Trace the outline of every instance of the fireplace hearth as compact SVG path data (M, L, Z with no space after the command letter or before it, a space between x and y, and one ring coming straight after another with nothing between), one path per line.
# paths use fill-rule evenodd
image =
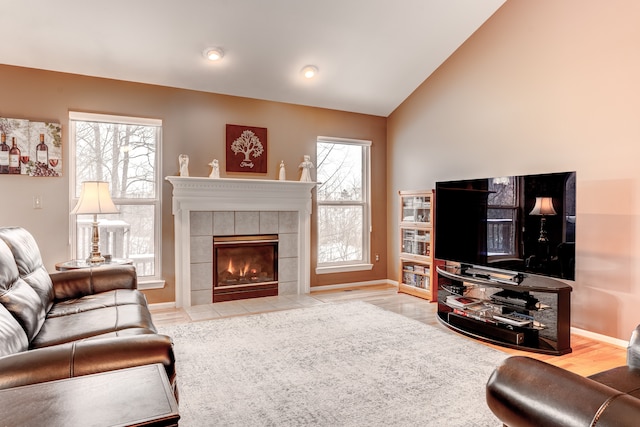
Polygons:
M242 235L238 236L213 236L213 283L212 302L218 302L278 295L278 235Z

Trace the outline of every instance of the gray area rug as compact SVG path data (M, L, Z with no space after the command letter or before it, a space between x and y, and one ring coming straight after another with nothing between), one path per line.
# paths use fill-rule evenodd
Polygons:
M435 426L501 426L485 404L485 384L491 372L506 355L449 331L433 327L363 302L347 302L240 317L161 327L160 332L171 336L175 344L180 402L181 426Z

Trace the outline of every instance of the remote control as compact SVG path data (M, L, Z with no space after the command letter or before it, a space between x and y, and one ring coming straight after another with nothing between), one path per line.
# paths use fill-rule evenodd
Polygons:
M499 321L510 325L517 326L529 326L533 321L525 319L513 315L507 314L496 314L492 317Z

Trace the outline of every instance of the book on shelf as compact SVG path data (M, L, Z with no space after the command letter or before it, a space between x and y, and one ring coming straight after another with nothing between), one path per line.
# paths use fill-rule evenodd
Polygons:
M426 289L430 289L430 280L429 276L422 274L418 274L412 273L406 270L403 275L403 284L419 288Z

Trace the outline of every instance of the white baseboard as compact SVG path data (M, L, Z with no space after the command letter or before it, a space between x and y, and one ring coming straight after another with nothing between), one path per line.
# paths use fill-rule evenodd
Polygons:
M165 302L161 303L157 303L149 304L150 309L156 309L160 310L165 309L171 309L176 307L175 302Z
M137 287L140 290L161 289L165 288L166 281L162 279L159 280L138 280Z
M596 333L574 327L571 327L571 333L577 335L586 337L592 339L610 344L624 348L628 347L629 343L628 341L623 340Z
M379 280L360 282L344 283L332 285L316 286L311 287L311 292L318 291L338 290L343 289L357 287L373 286L384 285L388 285L397 286L397 283L398 282L386 279L381 279L383 280Z

